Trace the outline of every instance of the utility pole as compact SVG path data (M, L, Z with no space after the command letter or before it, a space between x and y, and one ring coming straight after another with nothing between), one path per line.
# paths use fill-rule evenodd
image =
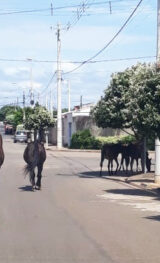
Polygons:
M48 111L48 95L46 95L45 106Z
M19 98L17 96L17 109L19 105Z
M53 116L53 93L52 88L51 86L50 95L50 112L52 118Z
M81 109L83 104L82 99L82 94L80 97L80 107Z
M61 100L61 69L60 56L61 48L60 31L60 26L58 23L57 28L57 148L60 149L62 148L62 117Z
M156 138L155 143L155 183L160 183L160 142L159 138ZM157 53L156 57L157 67L157 71L159 71L160 69L160 0L157 0Z
M68 80L68 112L72 111L71 110L71 105L70 92L70 80Z
M38 97L37 98L39 106L40 104L40 93L38 91Z
M24 122L26 118L25 113L25 92L23 92L23 120Z

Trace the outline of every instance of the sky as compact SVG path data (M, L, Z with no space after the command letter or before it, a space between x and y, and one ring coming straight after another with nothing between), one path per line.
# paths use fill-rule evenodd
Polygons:
M12 105L17 103L22 107L23 95L25 92L26 102L28 106L30 102L30 91L32 86L35 100L41 104L50 106L50 102L56 109L57 101L57 87L56 80L57 60L57 24L60 24L61 56L62 88L62 108L68 108L68 83L70 83L71 103L71 107L79 105L81 95L83 104L90 103L96 103L103 95L111 79L111 74L120 71L122 71L138 62L156 62L157 34L157 0L143 0L139 7L124 28L105 50L88 63L83 64L77 63L86 61L95 55L108 44L124 24L138 4L141 0L112 0L108 1L100 0L53 0L26 0L0 0L0 99L0 107L8 104Z

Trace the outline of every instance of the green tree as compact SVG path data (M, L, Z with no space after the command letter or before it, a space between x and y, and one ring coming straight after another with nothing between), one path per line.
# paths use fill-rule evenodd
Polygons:
M0 121L5 121L6 120L6 116L11 114L15 114L14 113L16 109L15 106L12 106L7 105L3 106L0 110Z
M14 116L14 126L16 126L23 123L23 110L21 107L20 109L15 111Z
M138 138L153 136L156 137L156 136L160 137L160 73L156 69L156 64L142 64L138 63L137 65L125 70L124 72L120 72L112 75L112 78L110 84L106 90L104 96L97 104L93 109L92 114L98 126L104 128L108 127L125 129L123 128L130 128Z
M27 115L26 117L25 124L25 128L28 130L34 130L35 134L38 130L41 137L42 132L48 129L49 127L54 126L54 120L50 115L50 114L44 107L37 105L36 105L32 113Z

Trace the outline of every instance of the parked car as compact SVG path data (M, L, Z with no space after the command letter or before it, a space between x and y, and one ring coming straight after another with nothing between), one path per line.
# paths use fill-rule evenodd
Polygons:
M28 139L27 132L25 131L16 131L14 137L14 143L19 142L23 142L27 143Z

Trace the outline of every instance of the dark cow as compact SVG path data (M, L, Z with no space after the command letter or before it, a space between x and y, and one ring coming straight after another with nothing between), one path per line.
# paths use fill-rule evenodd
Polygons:
M0 135L0 167L1 167L4 161L4 155L3 146L3 142L1 134Z
M108 161L108 171L109 175L113 174L113 160L115 161L117 165L115 173L115 175L117 171L119 166L118 160L118 156L121 151L121 144L106 144L102 146L101 153L101 160L100 165L101 169L100 172L100 177L102 174L102 168L104 159L107 159Z
M43 144L37 140L33 141L35 142L30 142L25 149L23 157L24 157L24 159L27 164L25 168L25 174L29 173L30 177L30 181L32 185L32 189L34 190L35 189L40 190L41 188L41 179L42 175L43 165L46 159L46 152ZM37 179L36 185L35 182L35 170L36 166L38 168Z

